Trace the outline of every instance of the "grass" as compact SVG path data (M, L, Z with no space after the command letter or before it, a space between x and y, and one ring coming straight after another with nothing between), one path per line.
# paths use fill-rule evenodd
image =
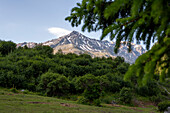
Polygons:
M103 107L90 106L86 105L77 104L76 101L71 101L59 99L52 97L48 97L40 96L32 94L31 96L31 94L15 93L11 92L7 89L0 88L0 113L139 113L157 113L157 108L153 106L145 108L135 107L130 107L126 106L118 105L113 106L108 104L104 104L102 105Z

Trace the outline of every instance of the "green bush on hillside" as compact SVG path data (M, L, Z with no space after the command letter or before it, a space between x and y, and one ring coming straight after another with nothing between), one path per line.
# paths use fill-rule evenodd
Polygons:
M130 104L132 100L132 90L129 88L123 87L120 92L120 102L126 104Z
M146 85L145 86L141 86L137 88L137 93L142 96L154 96L158 95L161 91L158 86L156 82L154 81L148 81Z
M49 72L46 73L41 76L41 79L39 85L39 90L46 93L49 96L60 96L68 94L69 92L68 93L70 86L70 84L68 80L65 76L55 73Z
M161 112L166 111L169 106L170 108L170 101L162 101L164 102L160 102L158 105L158 110Z

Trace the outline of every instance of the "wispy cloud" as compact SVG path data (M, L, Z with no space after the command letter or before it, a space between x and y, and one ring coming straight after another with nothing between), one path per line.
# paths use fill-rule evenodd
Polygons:
M49 33L50 33L58 37L60 37L68 34L72 32L70 31L62 28L54 27L50 27L52 28L48 28Z

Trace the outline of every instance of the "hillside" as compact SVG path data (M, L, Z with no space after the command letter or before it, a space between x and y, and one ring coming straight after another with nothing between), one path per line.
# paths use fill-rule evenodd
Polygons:
M15 93L10 92L8 89L4 89L0 88L0 112L3 113L139 113L157 113L156 109L157 108L153 106L151 107L147 107L143 108L137 107L131 107L118 105L116 106L107 104L103 104L102 107L91 106L78 104L77 105L75 101L71 101L59 99L52 97L46 97L40 96L33 94L23 94L23 92Z
M137 83L137 78L135 78L131 81L124 81L124 76L128 69L130 65L129 63L126 63L122 57L110 58L112 57L106 58L102 57L102 58L97 57L93 58L89 55L85 54L78 55L70 53L68 54L64 54L59 52L54 55L53 53L53 49L48 46L38 45L33 48L21 47L10 50L6 53L3 53L0 57L0 86L4 88L13 88L9 91L21 90L25 89L24 93L29 93L29 91L36 92L36 94L40 94L42 96L56 97L75 101L80 104L95 106L101 106L106 107L115 105L115 107L120 107L121 110L125 108L130 109L132 108L122 106L123 105L128 106L132 106L149 107L145 105L152 105L152 106L169 99L169 96L167 92L169 89L165 90L165 88L170 86L167 79L164 85L154 80L150 81L149 80L145 86L139 86ZM0 110L8 109L4 106L11 108L13 108L8 106L14 103L17 105L23 105L32 104L29 106L45 106L49 101L40 100L36 100L36 97L30 100L23 95L21 97L23 98L16 99L22 92L16 94L10 93L5 93L2 91L0 99L2 103ZM6 44L11 44L10 49L15 44L11 42L4 42L0 42ZM61 105L70 106L67 102ZM14 97L14 100L9 98L8 96ZM47 106L52 106L50 105L54 103L48 103ZM21 110L16 105L15 108ZM21 106L24 108L28 106ZM2 48L5 50L8 48ZM59 105L64 102L60 102ZM17 104L18 100L20 102ZM133 108L135 110L138 108ZM72 44L69 45L72 47ZM102 106L105 105L107 104L107 106ZM11 110L15 110L14 108Z

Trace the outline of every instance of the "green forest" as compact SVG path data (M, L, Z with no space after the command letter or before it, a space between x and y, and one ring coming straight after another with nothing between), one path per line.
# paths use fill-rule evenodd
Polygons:
M54 55L52 48L48 46L38 45L33 48L28 48L27 46L21 47L16 48L16 44L10 41L0 41L0 86L6 88L12 88L12 90L24 90L29 92L35 92L40 95L47 96L56 97L64 99L68 99L76 101L79 103L83 104L101 106L101 103L111 104L111 103L128 105L133 106L136 104L133 102L141 98L144 98L156 105L160 102L169 99L168 91L161 87L170 87L169 81L162 83L158 83L158 81L148 81L146 85L142 86L137 83L138 78L134 76L131 81L124 81L124 76L128 69L130 65L129 63L126 63L122 57L110 58L100 57L93 58L89 55L85 54L78 55L71 53L67 54L63 54L61 50Z

